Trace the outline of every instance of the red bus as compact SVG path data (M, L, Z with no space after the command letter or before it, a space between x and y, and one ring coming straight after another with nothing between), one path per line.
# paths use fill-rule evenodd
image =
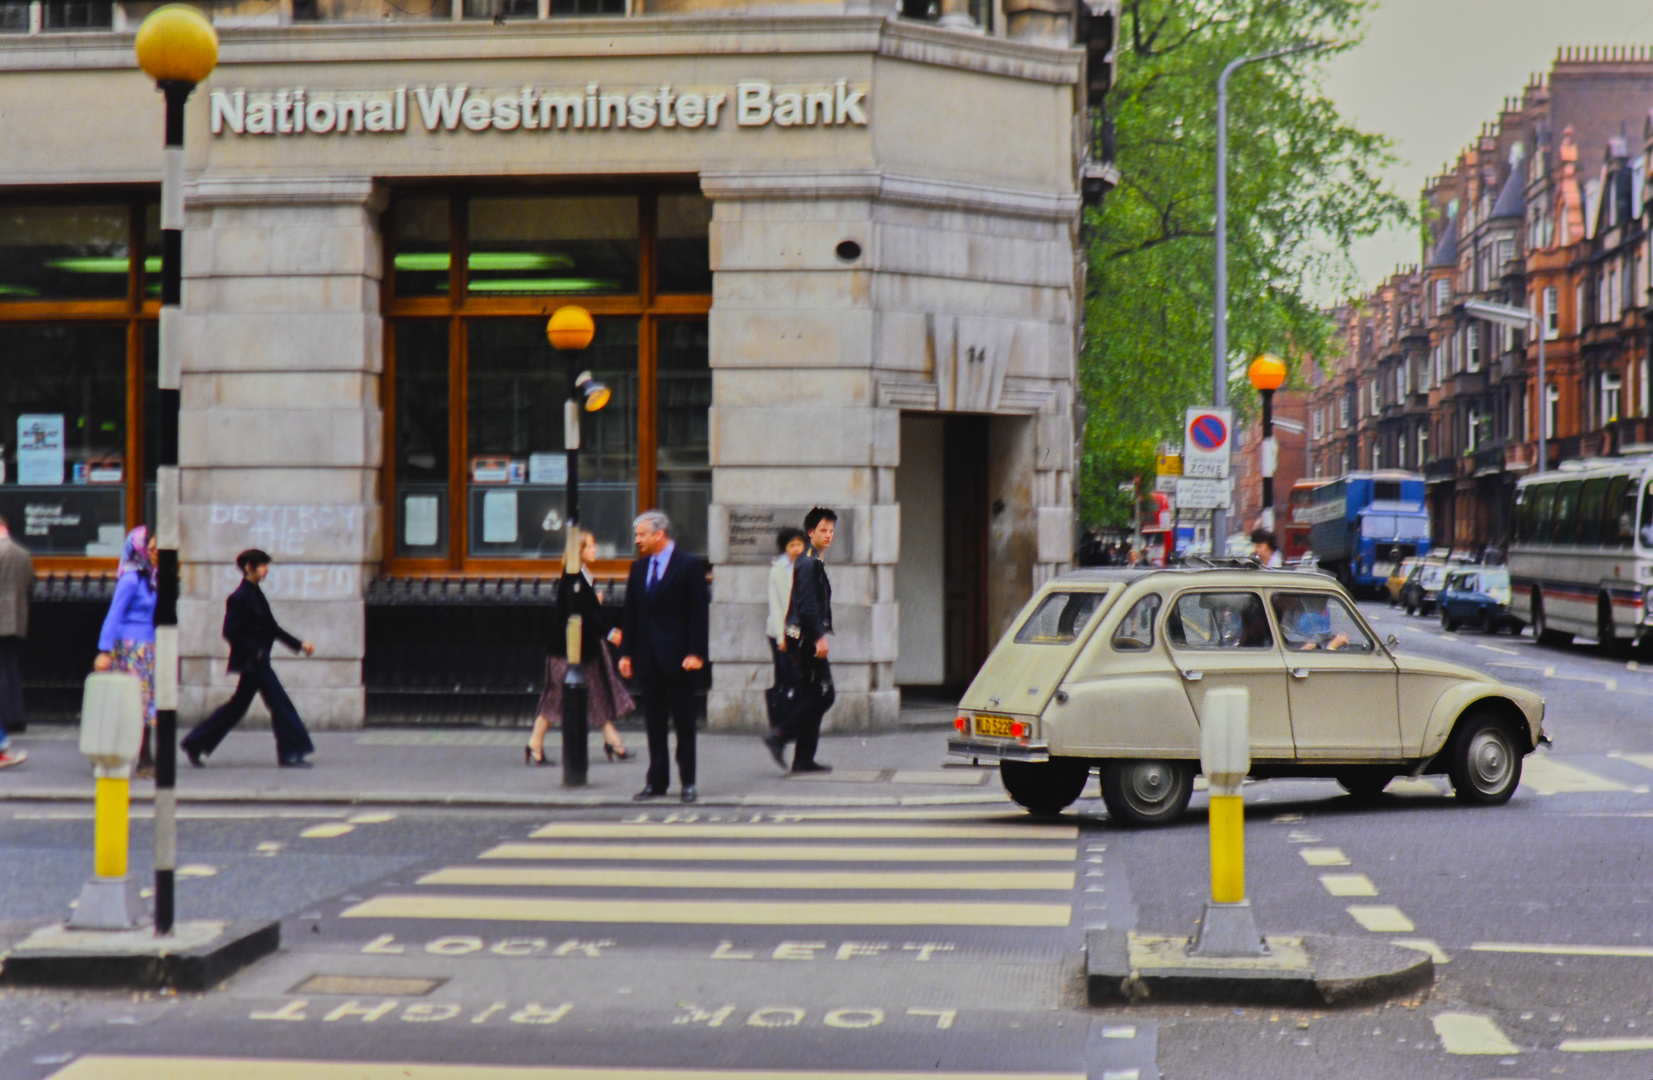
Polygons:
M1301 479L1294 484L1289 494L1284 527L1281 531L1282 556L1288 562L1301 558L1309 549L1309 536L1311 524L1302 518L1308 507L1311 492L1332 481L1328 478Z

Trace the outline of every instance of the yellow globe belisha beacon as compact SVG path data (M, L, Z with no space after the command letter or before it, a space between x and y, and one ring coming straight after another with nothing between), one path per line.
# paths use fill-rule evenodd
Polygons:
M150 13L141 24L135 39L135 51L139 67L156 82L200 83L212 73L218 61L218 36L208 18L197 8L180 3L161 7Z
M553 348L563 351L584 349L592 342L595 332L594 320L588 311L576 305L568 305L554 312L547 324L547 337Z
M1258 356L1250 365L1248 371L1248 378L1253 387L1260 391L1274 391L1284 384L1288 371L1286 364L1281 358L1272 354L1265 353Z

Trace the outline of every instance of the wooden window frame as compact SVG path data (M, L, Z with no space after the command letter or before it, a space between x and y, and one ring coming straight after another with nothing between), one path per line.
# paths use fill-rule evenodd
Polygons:
M10 192L7 201L37 204L125 204L128 209L128 289L124 299L0 301L0 331L10 325L37 323L69 323L125 326L126 338L125 531L144 523L146 505L144 480L146 329L158 323L160 300L144 297L144 263L146 255L147 208L159 202L159 189L84 189ZM38 554L33 559L37 573L107 573L117 568L118 558Z
M663 321L707 319L712 305L712 295L658 293L658 195L696 189L693 179L664 179L647 183L493 188L478 186L408 187L398 194L448 198L450 243L449 289L446 297L396 297L394 235L389 225L395 203L382 218L384 351L380 395L383 423L382 487L387 527L383 530L382 569L390 577L553 577L561 573L558 560L470 556L466 491L469 412L468 322L474 319L546 318L563 305L578 304L597 318L634 318L638 321L637 488L638 506L654 506L658 493L658 326ZM466 288L469 250L468 203L471 198L502 194L555 196L629 195L638 197L638 292L629 294L594 296L495 297L470 295ZM412 558L396 555L398 520L396 477L396 367L394 322L413 319L447 322L449 333L449 443L447 556L435 558ZM594 576L623 579L629 571L630 559L600 559L592 566Z

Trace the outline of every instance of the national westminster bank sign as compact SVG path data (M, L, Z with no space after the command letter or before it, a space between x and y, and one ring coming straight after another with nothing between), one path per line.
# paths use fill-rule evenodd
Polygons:
M380 91L311 91L301 88L268 90L216 89L210 92L210 131L216 136L284 136L406 133L412 121L430 132L608 130L670 128L707 129L730 125L738 128L867 126L868 90L839 79L830 85L778 88L765 81L740 81L731 87L675 90L670 84L644 90L610 90L592 82L579 90L546 91L526 85L519 90L472 90L468 85L399 87Z

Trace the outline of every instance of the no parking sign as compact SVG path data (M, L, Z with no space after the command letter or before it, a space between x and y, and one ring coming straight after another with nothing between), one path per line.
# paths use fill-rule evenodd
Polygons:
M1229 475L1230 447L1232 427L1232 410L1227 408L1194 407L1187 410L1185 425L1185 439L1183 461L1183 476L1216 479L1226 479Z

